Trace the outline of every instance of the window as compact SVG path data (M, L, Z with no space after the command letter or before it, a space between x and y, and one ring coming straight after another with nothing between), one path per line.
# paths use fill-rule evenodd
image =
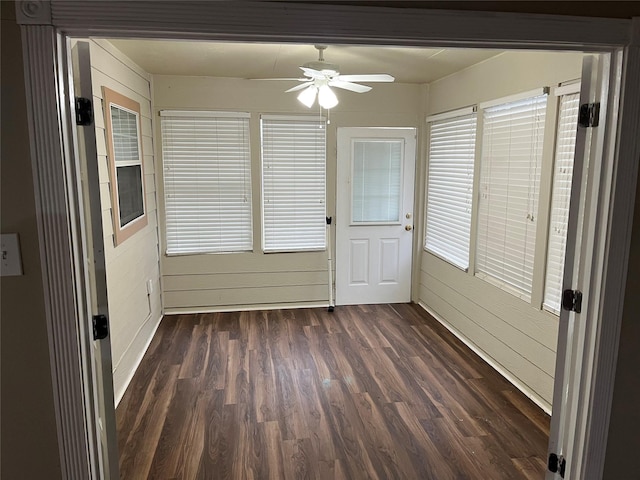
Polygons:
M561 95L558 119L552 197L548 248L544 298L544 307L554 313L559 314L560 308L567 231L573 169L579 102L579 93Z
M145 198L143 157L141 143L140 106L137 102L103 86L103 102L105 117L106 140L109 160L110 184L112 207L112 217L114 230L115 244L119 244L147 225L147 217L145 213Z
M248 113L193 111L161 111L161 120L164 173L164 188L166 219L166 254L251 251L253 245L251 203L251 163Z
M521 98L484 105L478 228L478 239L476 249L476 274L486 279L497 280L499 285L518 294L525 299L530 300L532 285L540 173L542 157L547 94L534 95L530 93Z
M325 249L326 223L325 193L326 131L325 119L317 117L307 117L263 116L261 120L262 150L263 236L263 247L265 252L283 252L313 250Z
M365 224L370 223L383 224L400 222L402 166L404 140L358 139L353 141L353 151L351 204L352 208L351 217L352 223Z
M443 259L464 270L468 269L470 233L476 133L476 113L470 108L463 110L435 116L428 118L431 123L430 127L427 190L427 200L425 230L425 249Z

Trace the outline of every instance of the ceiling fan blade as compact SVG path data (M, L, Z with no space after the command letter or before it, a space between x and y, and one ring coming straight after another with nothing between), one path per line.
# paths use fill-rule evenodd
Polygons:
M295 86L285 91L285 93L299 91L297 90L301 90L313 84L313 82L306 79L305 82Z
M312 78L325 78L326 76L325 74L318 70L316 70L311 68L300 66L299 68L303 71L306 76Z
M349 82L392 82L396 79L394 77L388 74L367 74L359 75L339 75L334 79Z
M364 93L370 91L372 88L368 86L358 84L345 81L340 79L336 80L332 80L327 83L331 86L344 89L358 93Z
M250 78L247 80L266 81L295 81L306 82L310 80L308 77L302 78L296 78L290 77L292 78L279 77L281 78Z

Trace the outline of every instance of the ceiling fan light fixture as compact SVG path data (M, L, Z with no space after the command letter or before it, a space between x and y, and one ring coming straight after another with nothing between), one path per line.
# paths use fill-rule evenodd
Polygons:
M297 98L303 104L309 108L312 106L315 100L318 89L318 87L314 85L310 85L299 94Z
M321 107L328 110L334 107L338 104L338 99L332 89L327 85L323 85L319 88L318 97L318 101Z

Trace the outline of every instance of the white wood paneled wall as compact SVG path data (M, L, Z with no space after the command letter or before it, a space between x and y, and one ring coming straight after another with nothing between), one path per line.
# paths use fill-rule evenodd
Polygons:
M150 76L142 69L105 40L90 40L91 64L95 113L95 121L100 183L110 322L114 389L117 405L150 342L162 316L160 277L158 251L158 230L156 210L156 187L154 162ZM109 177L102 97L103 85L139 102L141 110L142 147L143 149L148 225L116 247L114 243ZM152 294L147 294L147 280L152 281Z
M319 113L316 108L308 109L298 102L295 94L283 92L289 85L284 82L272 82L225 78L154 75L154 111L166 110L213 110L251 112L250 124L253 197L253 252L205 254L166 256L162 246L161 255L164 308L168 313L265 308L277 308L327 305L328 297L327 252L272 253L263 254L261 241L260 186L261 159L260 154L260 114L312 115ZM327 131L327 187L326 194L328 215L335 216L346 212L335 212L336 157L336 128L347 126L418 127L424 114L424 105L420 102L422 89L420 85L398 84L376 84L372 91L364 95L339 91L340 104L331 111ZM158 188L158 208L162 233L164 218L164 205L162 191L162 140L158 121L155 128ZM161 245L164 237L161 233Z
M423 250L421 263L419 301L439 317L442 322L483 356L545 410L550 411L552 403L558 327L558 318L535 305L449 264ZM429 93L428 114L434 114L546 86L554 87L562 82L580 78L582 55L575 53L507 52L431 84ZM550 193L550 178L543 179L540 194L540 209L548 208ZM545 148L542 171L548 171L553 161L552 148ZM545 268L544 248L536 247L536 265ZM552 147L554 131L546 129L545 138L550 135ZM547 212L538 211L539 218L547 218ZM543 286L537 285L533 289L539 292ZM537 229L546 228L541 221Z

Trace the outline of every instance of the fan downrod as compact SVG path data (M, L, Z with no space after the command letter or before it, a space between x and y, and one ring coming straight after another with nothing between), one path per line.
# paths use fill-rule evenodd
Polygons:
M318 51L318 61L324 62L325 61L324 56L324 50L325 50L329 47L326 45L314 45L314 46Z

